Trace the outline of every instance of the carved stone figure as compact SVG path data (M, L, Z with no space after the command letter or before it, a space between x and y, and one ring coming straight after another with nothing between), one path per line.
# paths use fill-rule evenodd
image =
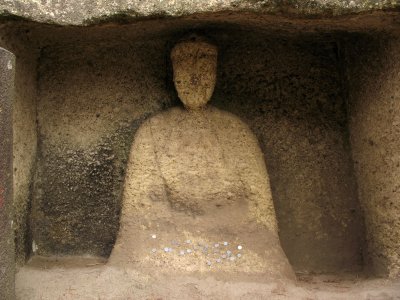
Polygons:
M178 43L173 49L171 55L175 87L184 107L176 107L161 113L145 121L137 132L132 146L126 176L119 236L108 263L145 269L153 266L177 272L220 272L231 274L265 275L274 278L294 278L293 273L279 242L277 225L268 176L262 153L256 138L246 124L234 115L206 105L212 96L216 81L217 57L217 48L205 39L195 36Z

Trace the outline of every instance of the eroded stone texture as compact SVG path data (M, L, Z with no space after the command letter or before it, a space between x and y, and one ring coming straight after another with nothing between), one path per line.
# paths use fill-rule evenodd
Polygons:
M305 35L294 38L273 35L261 37L248 33L245 38L232 34L222 51L216 91L212 104L229 111L241 117L256 134L261 144L270 177L273 198L276 210L282 246L295 270L315 270L328 272L360 269L362 265L361 250L363 246L363 223L357 197L357 192L348 139L344 88L341 81L343 64L340 38L336 40L326 36Z
M34 205L38 205L38 214L32 214L33 229L36 225L39 253L50 254L92 253L106 255L110 250L116 234L122 181L132 136L140 124L148 115L170 106L174 99L167 78L166 54L171 32L202 27L213 28L210 34L216 36L223 54L216 94L211 104L236 114L249 125L260 141L268 166L283 246L293 265L298 269L323 271L342 270L354 262L361 263L362 229L347 135L345 102L346 92L341 66L343 44L336 30L354 31L398 30L398 14L390 12L349 16L345 18L295 19L286 16L306 17L318 13L320 17L388 8L398 10L398 1L314 1L244 2L237 3L221 1L195 2L190 1L160 2L153 6L144 0L139 2L137 11L118 1L104 9L103 2L87 1L1 1L0 23L20 17L42 22L62 24L91 24L106 21L125 23L144 17L189 15L187 17L138 22L129 26L79 27L39 27L35 24L10 23L9 29L0 28L0 44L17 53L16 108L14 112L15 194L17 251L21 262L28 245L26 219L29 210L30 174L36 153L35 94L36 53L40 50L38 89L41 100L39 105L38 128L40 147ZM396 274L396 247L390 234L380 235L376 232L384 231L375 216L376 211L370 216L371 247L376 267L384 273ZM386 56L386 51L377 50L375 58L373 43L379 44L382 36L379 32L374 39L364 43L358 52L352 48L353 40L348 42L353 53L349 61L357 66L351 70L352 78L358 78L358 71L366 68L365 60L375 62L368 66L370 72L380 66L379 55ZM370 155L358 145L356 121L362 116L353 112L352 138L356 163L361 156L365 166L356 169L360 179L376 180L378 186L387 186L368 172ZM168 29L156 43L153 39L160 28ZM352 80L353 92L361 89L362 81ZM381 88L371 77L366 80L377 87L372 93ZM359 194L370 197L362 183ZM26 37L39 28L34 40ZM353 109L357 112L362 102L357 100ZM389 222L383 228L390 228L396 222ZM299 33L312 32L307 38ZM366 46L369 54L361 53ZM324 37L317 32L329 32Z
M20 28L12 25L10 30L0 30L0 46L7 49L16 55L14 104L13 109L13 189L14 198L13 201L14 210L13 225L15 233L16 260L18 265L24 264L26 259L29 255L31 249L32 243L29 236L30 234L29 225L30 203L32 199L32 185L34 168L36 157L37 141L36 106L36 70L38 55L38 50L31 38L30 30L25 28Z
M349 1L331 0L298 0L290 1L268 0L263 1L259 0L215 0L205 1L189 0L167 1L137 1L115 0L111 1L97 0L54 0L50 1L18 0L3 0L0 6L0 17L6 18L12 16L24 18L40 22L67 25L78 25L96 23L105 20L127 18L133 20L146 17L177 17L200 13L228 11L248 11L267 14L281 14L291 16L311 17L320 16L326 17L382 10L399 9L399 2L395 0L353 0Z
M174 83L179 97L187 109L196 109L204 107L211 98L215 87L217 68L217 50L216 46L209 43L196 36L193 36L185 41L177 44L173 49L171 55L171 59L174 72L173 71Z
M353 157L358 180L359 194L365 216L368 264L378 275L398 277L400 273L400 147L400 38L396 36L379 36L366 35L358 38L352 37L351 41L347 46L348 59L347 63L349 88L350 128Z
M13 54L1 48L0 49L0 299L14 299L14 277L15 273L14 254L14 236L12 228L13 207L12 204L13 195L12 160L13 141L12 122L13 93L14 87L15 58Z
M208 246L210 252L214 251L214 241L219 242L226 240L237 245L241 242L247 251L237 263L217 263L213 260L213 271L225 271L232 279L245 274L263 276L270 278L293 278L293 274L279 243L274 209L263 157L256 139L247 126L236 117L223 111L211 107L198 111L190 111L180 108L175 108L162 113L146 121L135 136L126 177L120 232L114 249L110 258L110 263L144 269L162 266L163 270L155 270L159 272L203 272L211 269L206 263L208 258L199 254L180 258L164 256L155 258L150 251L154 246L150 235L155 232L158 237L156 247L167 244L172 240L188 240ZM175 252L181 248L172 246Z
M255 275L278 279L293 278L293 273L280 245L268 175L261 150L255 137L247 126L235 116L221 110L206 106L214 88L216 75L216 50L214 46L198 39L190 39L175 46L171 53L175 87L186 109L174 108L150 118L139 129L131 149L125 181L120 232L110 259L111 265L118 264L139 269L154 268L152 272L162 272L158 268L161 263L164 272L203 272L215 265L214 270L227 272L232 280L240 274ZM207 254L190 255L195 249L190 248L185 259L171 259L167 256L156 256L150 251L158 235L163 244L165 252L170 253L167 240L186 238L188 243L207 244ZM237 249L247 248L246 254L227 258L221 256L210 262L208 251L220 251L219 241L227 241L238 244ZM182 248L176 246L175 251ZM227 246L226 242L220 247Z
M146 43L119 43L117 47L89 47L85 44L43 50L41 58L42 63L39 67L38 123L41 138L32 206L32 226L33 240L37 246L36 253L44 255L59 254L90 254L108 256L113 246L118 229L121 191L131 141L138 127L149 114L168 106L172 98L166 86L165 75L160 69L166 69L164 57L156 54L163 51L165 44L161 41L150 41Z
M158 35L135 25L103 28L54 28L38 31L38 39L43 37L38 80L38 119L40 139L40 151L34 195L32 222L35 240L39 254L66 254L87 253L107 255L111 251L118 227L118 217L126 164L135 131L147 117L177 104L168 63L171 41L177 40L174 34L182 24L177 23L172 31ZM347 136L345 103L342 88L340 58L336 36L313 34L295 37L255 31L226 29L211 27L209 34L218 44L220 55L216 89L210 104L241 117L256 135L265 154L283 247L296 270L333 271L356 268L361 264L362 228Z

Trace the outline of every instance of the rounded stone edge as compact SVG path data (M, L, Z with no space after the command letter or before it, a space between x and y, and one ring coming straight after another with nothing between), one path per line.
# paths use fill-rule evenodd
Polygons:
M295 0L291 1L271 0L216 0L208 1L182 0L176 1L172 4L161 1L143 1L135 0L128 3L118 0L103 2L99 0L72 0L68 1L62 0L55 0L50 3L46 0L41 1L27 0L5 0L0 6L0 23L9 20L27 20L40 23L58 25L64 25L87 26L116 21L132 22L144 19L185 17L196 14L226 12L249 12L267 15L277 15L300 18L328 18L380 11L400 11L400 0Z

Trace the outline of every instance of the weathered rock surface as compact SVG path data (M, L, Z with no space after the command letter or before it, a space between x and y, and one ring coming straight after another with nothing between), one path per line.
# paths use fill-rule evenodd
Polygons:
M101 28L48 28L28 33L43 45L38 70L38 131L40 139L31 215L33 238L37 246L37 254L91 254L107 256L111 250L117 233L122 190L129 151L136 130L144 120L173 106L179 106L174 90L169 63L171 42L182 36L173 35L184 25L180 23L167 34L151 34L153 27L143 32L133 25ZM248 125L261 144L271 181L271 186L283 247L290 261L297 270L331 271L357 268L361 264L362 226L346 131L346 114L341 82L341 60L335 38L329 35L285 36L257 31L211 28L208 35L219 44L220 56L216 89L210 104L236 115Z
M95 254L108 256L117 234L122 187L129 148L136 130L147 117L177 104L172 86L167 58L171 41L188 29L201 28L217 40L222 51L216 92L210 104L240 117L257 136L267 162L283 247L295 270L334 271L352 269L362 266L363 222L358 200L363 204L367 224L368 254L382 274L396 274L398 269L396 159L396 129L391 102L382 101L395 95L397 64L398 43L392 43L389 51L377 51L373 44L395 39L382 31L399 31L398 15L399 1L192 1L150 2L74 1L18 1L4 0L0 4L0 29L0 44L17 55L16 96L14 119L15 225L19 261L32 249L27 216L31 216L31 227L38 254ZM31 22L9 22L21 19L63 25L87 25L110 21L115 23L87 27L39 25ZM378 71L382 57L387 71ZM371 135L375 147L369 145L367 135ZM372 40L365 44L360 37L368 37ZM348 103L350 108L350 128L347 116ZM32 182L32 169L37 173ZM148 20L126 24L143 18ZM344 76L348 69L351 77ZM351 132L351 148L348 137Z
M138 130L131 149L125 180L120 231L110 259L112 266L116 263L136 269L147 269L142 265L146 265L156 273L160 272L157 267L163 264L163 272L187 271L192 272L221 271L229 274L231 280L241 274L256 275L269 278L282 279L294 278L294 273L280 245L275 211L267 172L263 155L256 138L247 125L234 115L206 105L211 98L215 87L217 71L217 47L200 37L192 36L175 45L171 52L174 82L177 93L185 108L173 108L148 119ZM173 254L168 241L184 239L183 245L173 245L175 254L180 249L179 256ZM171 255L158 255L162 248ZM160 243L154 243L158 234ZM241 253L243 245L247 252Z
M1 48L0 49L0 299L14 299L14 277L15 273L14 252L14 237L12 225L13 211L13 172L12 163L13 151L12 116L15 66L15 58L13 54Z
M368 245L366 256L369 265L376 273L385 276L400 277L400 133L400 37L379 39L371 37L363 37L356 40L359 46L349 49L347 61L348 69L347 77L349 81L349 122L350 136L359 191L359 197L365 214L366 236Z
M306 17L319 16L327 17L381 10L399 9L400 5L399 0L382 0L378 1L370 0L299 0L291 1L269 0L218 0L206 1L192 0L158 1L139 1L115 0L111 1L101 0L73 0L69 1L63 0L50 1L46 0L39 1L29 0L3 0L0 6L0 14L3 18L18 17L38 22L65 25L86 25L108 19L126 17L132 20L151 17L178 17L201 13L231 11L247 11L259 13Z
M196 36L192 36L188 40L180 42L172 49L171 56L171 60L173 67L173 79L177 92L178 96L186 108L195 110L203 108L211 98L215 88L217 72L217 61L218 51L216 46L207 42Z
M15 86L13 106L13 193L14 197L13 202L13 216L15 235L16 259L19 265L25 263L25 258L29 255L32 243L30 239L29 219L32 191L32 181L37 151L36 152L38 142L37 138L36 117L36 70L38 49L33 47L32 41L23 29L15 27L15 32L8 34L1 31L0 38L0 46L5 47L17 57L15 68Z
M154 272L180 272L207 272L228 274L231 280L243 275L265 277L271 279L286 279L295 277L279 242L276 220L268 178L263 156L256 139L247 126L236 117L223 111L210 107L199 111L191 111L181 108L174 108L147 120L141 127L135 137L131 152L126 176L120 232L110 259L110 264L145 270L149 268ZM245 249L241 258L237 257L237 245L243 245ZM235 251L232 262L229 257L223 258L228 249ZM172 240L184 241L188 240L190 244L170 245ZM173 247L173 253L159 253L168 245ZM183 249L193 251L182 256L174 254ZM159 236L155 241L150 236L155 233ZM192 244L202 246L196 251ZM231 246L224 246L222 241L227 241ZM152 248L156 249L155 253L151 252Z

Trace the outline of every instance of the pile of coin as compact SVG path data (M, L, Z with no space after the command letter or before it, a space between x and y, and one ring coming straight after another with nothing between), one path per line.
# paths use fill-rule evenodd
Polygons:
M230 263L234 262L239 259L243 257L244 248L242 245L238 244L233 245L227 241L219 241L214 243L210 243L194 242L189 239L183 240L185 241L172 240L170 245L164 245L159 248L152 248L150 253L155 254L161 252L171 255L186 256L190 255L203 256L206 258L206 264L211 267L214 264L221 264L225 262ZM158 235L152 234L150 238L156 240Z

